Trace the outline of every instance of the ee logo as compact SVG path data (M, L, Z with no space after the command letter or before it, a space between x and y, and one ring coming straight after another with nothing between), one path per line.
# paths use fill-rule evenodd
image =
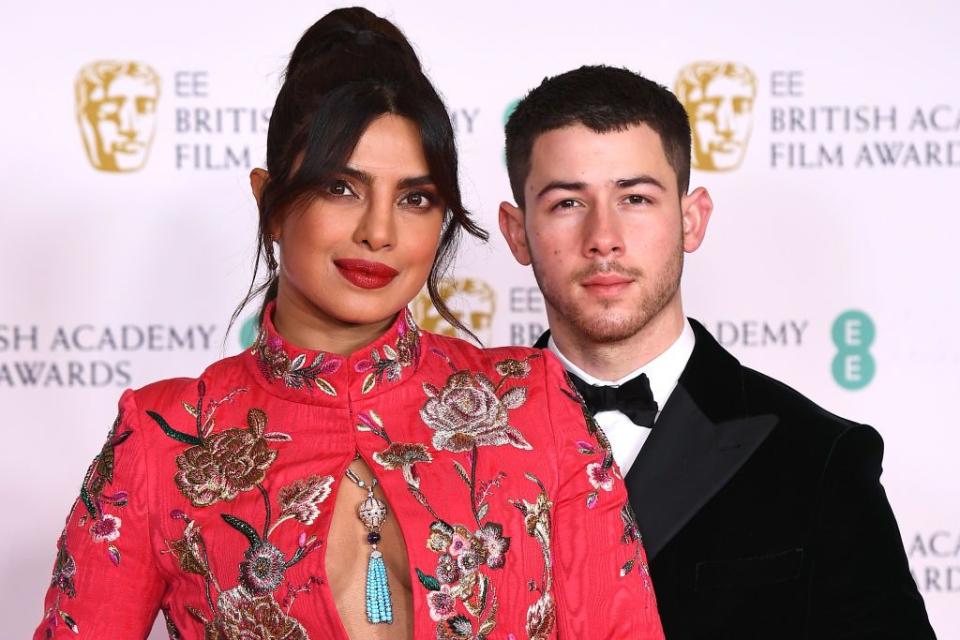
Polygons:
M850 390L859 390L869 385L875 375L876 364L870 350L876 336L875 325L869 316L861 311L852 310L842 313L834 322L832 328L832 339L838 350L832 362L832 373L838 385Z
M253 346L257 338L259 330L259 320L258 313L246 319L241 326L239 337L241 347L245 350Z

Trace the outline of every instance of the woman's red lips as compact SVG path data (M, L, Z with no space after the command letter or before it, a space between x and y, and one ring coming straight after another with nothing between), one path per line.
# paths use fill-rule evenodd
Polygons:
M334 263L341 275L347 280L356 286L366 289L376 289L384 287L392 281L400 272L382 263L358 259L336 259Z

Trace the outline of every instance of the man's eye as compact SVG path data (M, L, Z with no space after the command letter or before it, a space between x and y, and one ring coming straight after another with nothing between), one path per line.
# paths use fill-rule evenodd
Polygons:
M560 201L555 205L554 209L564 209L576 207L578 204L576 200L572 199L565 199Z
M636 194L633 194L626 197L625 199L628 204L636 205L645 204L650 201L644 196Z

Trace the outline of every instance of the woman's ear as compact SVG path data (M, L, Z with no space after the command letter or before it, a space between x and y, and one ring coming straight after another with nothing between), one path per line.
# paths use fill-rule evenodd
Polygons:
M263 190L269 180L269 174L265 169L259 168L254 168L250 174L250 179L251 189L258 206L260 207Z

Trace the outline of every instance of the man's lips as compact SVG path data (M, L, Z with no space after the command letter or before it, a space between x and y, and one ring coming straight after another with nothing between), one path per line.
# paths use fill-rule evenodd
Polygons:
M614 273L606 273L602 274L595 274L581 281L579 284L592 294L603 297L616 296L626 289L630 284L634 282L634 278Z
M366 289L376 289L384 287L392 281L400 272L382 263L357 259L338 259L333 261L341 275L347 280L356 286Z

